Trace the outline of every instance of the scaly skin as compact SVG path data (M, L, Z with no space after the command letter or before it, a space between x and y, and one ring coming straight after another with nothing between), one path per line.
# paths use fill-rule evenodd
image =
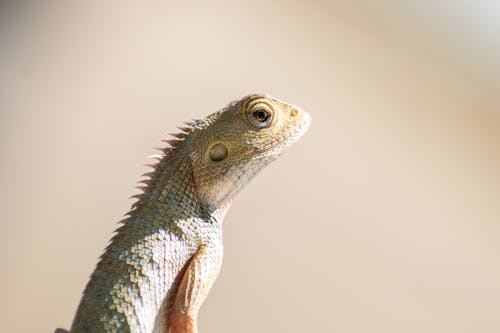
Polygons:
M202 120L195 121L181 130L163 151L153 172L149 173L143 191L104 252L86 287L71 328L69 332L197 332L196 319L200 307L217 276L221 266L223 250L222 239L222 220L233 198L257 172L280 155L287 147L298 139L309 127L310 117L303 111L294 106L265 95L253 94L231 103L226 107Z

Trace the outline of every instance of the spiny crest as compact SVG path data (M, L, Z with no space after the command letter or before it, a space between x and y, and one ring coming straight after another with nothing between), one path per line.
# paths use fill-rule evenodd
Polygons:
M130 216L141 206L141 201L145 198L147 191L156 185L157 181L157 175L166 163L168 163L169 158L173 153L178 145L183 141L197 128L199 128L201 121L197 119L189 122L184 122L185 126L177 127L181 132L171 133L170 132L171 138L162 138L161 141L168 144L164 147L155 147L154 150L158 150L160 153L148 156L148 157L157 160L153 163L145 164L146 167L151 167L153 171L142 174L143 179L139 181L139 186L135 187L140 190L140 193L131 196L130 199L138 199L132 205L131 210L125 215ZM120 222L126 221L126 219Z
M189 134L192 133L195 128L197 128L197 124L201 120L193 120L193 121L183 123L187 126L180 127L176 127L182 132L170 133L173 138L164 138L160 140L163 142L168 144L164 147L158 149L163 153L161 157L160 162L172 153L179 144L180 142L184 141ZM154 168L157 168L159 163L154 164Z

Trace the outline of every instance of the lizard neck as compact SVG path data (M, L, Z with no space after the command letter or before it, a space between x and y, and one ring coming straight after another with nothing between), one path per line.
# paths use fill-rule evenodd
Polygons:
M151 216L160 212L165 214L169 221L186 220L194 218L199 218L208 222L221 224L224 217L233 200L234 196L246 182L241 179L238 181L227 179L221 176L213 175L212 180L216 178L222 184L215 184L204 176L206 176L204 169L195 166L196 161L204 152L192 149L197 146L196 141L197 130L195 130L176 143L173 147L167 148L166 154L154 167L154 171L148 174L149 178L143 182L146 186L142 187L143 193L135 196L138 200L133 206L129 213L130 217Z
M166 327L165 322L180 275L186 264L201 244L212 242L222 245L222 231L220 223L229 205L218 207L207 206L199 201L191 163L189 156L171 155L160 161L141 195L107 247L87 285L72 326L72 331L83 332L96 330L111 331L126 325L139 331L154 331L155 327Z

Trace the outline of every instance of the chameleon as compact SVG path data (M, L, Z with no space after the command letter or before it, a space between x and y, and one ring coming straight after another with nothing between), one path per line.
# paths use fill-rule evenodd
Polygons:
M264 94L251 94L230 103L225 107L203 119L190 121L169 139L163 139L168 144L160 150L151 172L145 174L140 194L136 195L137 200L120 224L100 258L85 288L70 330L56 329L55 333L70 332L124 332L197 333L197 316L200 308L220 271L223 257L222 221L235 196L261 169L277 158L306 132L311 122L310 115L298 107Z

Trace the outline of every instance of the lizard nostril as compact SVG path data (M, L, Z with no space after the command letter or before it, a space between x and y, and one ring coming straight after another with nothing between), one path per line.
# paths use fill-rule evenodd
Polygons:
M298 115L299 114L299 110L297 109L293 109L291 112L291 116L294 117Z

